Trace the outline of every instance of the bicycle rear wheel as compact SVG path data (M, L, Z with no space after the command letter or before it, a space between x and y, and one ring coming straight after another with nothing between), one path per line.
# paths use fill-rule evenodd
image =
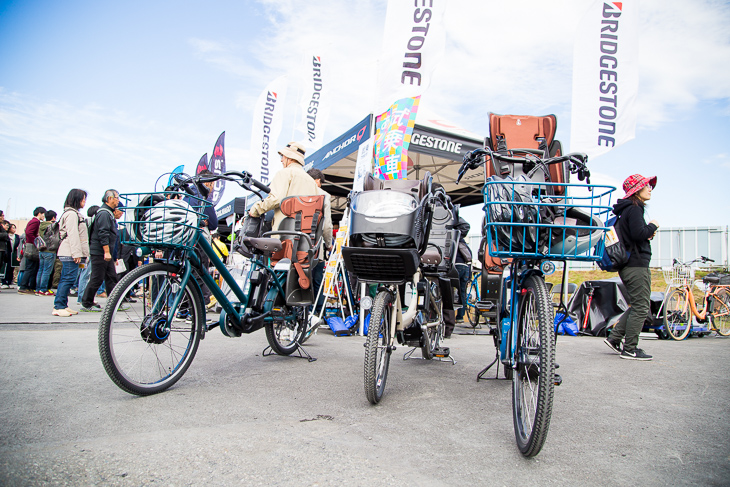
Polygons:
M469 323L476 328L479 323L480 315L477 310L476 304L479 299L479 292L478 283L479 275L477 278L473 279L467 284L466 293L466 313Z
M712 315L713 326L714 326L718 334L725 336L730 336L730 293L726 289L722 289L716 293L717 295Z
M381 400L385 387L391 354L391 335L390 331L392 312L392 305L393 295L387 291L382 291L376 296L371 313L366 344L366 351L364 363L364 383L366 396L371 404L376 404Z
M277 293L272 309L272 321L265 323L265 331L268 342L273 351L279 355L289 355L298 349L299 344L304 342L303 338L306 331L308 319L308 314L306 308L297 306L287 306L284 302L284 297Z
M154 263L133 269L114 287L100 320L98 342L102 363L111 380L119 387L130 394L148 395L164 391L180 379L188 369L197 351L205 316L203 297L191 277L184 289L180 285L180 268L168 264ZM142 285L143 293L136 303L123 304L123 299L139 281ZM182 294L176 317L170 316L169 309L175 297Z
M442 306L441 291L438 282L428 281L430 292L429 301L430 299L429 311L426 317L426 323L439 323L433 326L428 326L422 339L421 353L423 358L428 360L432 359L436 350L440 345L444 330L443 311Z
M669 336L676 340L683 340L688 336L691 326L691 310L689 309L688 294L686 290L679 288L671 291L665 299L664 308L664 327Z
M517 346L515 351L516 367L513 376L513 413L516 441L521 453L528 458L539 453L546 439L551 417L554 389L555 352L554 347L553 309L544 280L541 276L532 275L527 278L518 294L520 298L518 319Z

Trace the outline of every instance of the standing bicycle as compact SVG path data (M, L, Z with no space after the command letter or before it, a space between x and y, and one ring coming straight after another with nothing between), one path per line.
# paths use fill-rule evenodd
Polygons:
M529 457L539 454L547 435L551 418L554 386L561 384L561 379L555 372L555 341L553 307L543 275L556 270L552 261L564 261L563 272L567 260L598 260L589 254L593 248L602 249L606 229L601 218L608 213L612 187L551 182L550 165L561 165L582 180L589 177L584 154L574 154L544 159L544 152L526 149L493 151L487 147L467 153L456 182L469 170L491 163L499 176L488 177L483 188L486 220L482 247L485 260L482 277L486 269L486 260L502 268L490 274L486 286L482 285L480 300L476 306L477 310L490 310L497 325L493 329L496 357L479 375L478 380L496 363L499 379L499 364L504 365L504 378L512 380L513 419L517 444L522 454Z
M730 276L706 276L700 281L693 281L694 274L691 265L698 262L705 263L715 261L702 256L688 263L683 263L675 259L671 268L662 269L668 285L668 289L657 317L663 316L665 330L674 340L683 340L693 332L700 336L707 335L713 331L722 336L730 336ZM705 287L702 310L698 308L692 289L693 285L698 288L701 281Z
M423 359L451 359L449 348L440 346L445 327L444 313L453 309L451 288L458 286L458 276L452 266L458 238L456 209L442 187L433 186L431 175L427 172L423 180L375 180L370 174L365 180L364 191L350 195L350 244L341 248L347 270L361 282L378 286L374 300L367 296L360 300L361 313L370 310L364 365L364 382L366 397L374 405L380 401L384 392L392 353L396 348L396 342L412 348L403 356L404 360L410 359L416 350L420 350Z
M234 182L263 199L269 188L252 178L250 174L232 171L221 175L189 177L175 174L176 183L168 191L143 194L122 195L128 202L124 223L129 227L130 240L123 243L138 247L137 256L163 254L152 262L132 270L114 287L100 320L98 343L103 366L113 382L128 393L146 395L162 392L179 380L189 367L206 332L218 327L227 337L237 337L265 328L269 345L263 354L289 355L297 351L313 361L300 345L308 319L308 310L313 301L311 270L322 242L321 223L323 196L292 196L281 201L282 223L277 230L265 233L261 238L238 237L233 248L251 255L251 262L243 290L237 283L201 231L207 201L196 196L193 186L223 179ZM222 308L219 321L210 325L206 323L203 299L198 279L207 286ZM206 256L232 291L231 300L224 294L204 267L199 252ZM139 283L142 289L140 300L123 308L119 306L124 298Z

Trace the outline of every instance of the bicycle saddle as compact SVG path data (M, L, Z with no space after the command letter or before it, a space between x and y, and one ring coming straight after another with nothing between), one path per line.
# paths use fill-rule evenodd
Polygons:
M256 249L265 253L272 253L280 251L282 248L282 241L276 238L256 238L246 237L243 239L243 243L248 246Z

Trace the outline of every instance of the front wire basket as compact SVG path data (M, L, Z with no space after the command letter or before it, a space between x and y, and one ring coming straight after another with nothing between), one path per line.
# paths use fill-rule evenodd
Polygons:
M605 223L611 210L611 194L616 189L612 186L538 182L525 180L495 179L487 180L483 188L486 231L491 257L589 261L598 261L603 253L605 236L608 229ZM566 195L552 195L557 191L563 191Z
M663 267L662 270L665 282L671 287L678 287L691 284L694 279L694 270L691 266L682 264L676 264L671 267Z
M179 192L164 191L151 193L129 193L120 195L120 199L126 201L124 211L121 222L126 231L122 232L122 244L136 246L146 246L156 249L179 249L190 250L194 247L203 222L207 217L203 211L212 204L207 199Z

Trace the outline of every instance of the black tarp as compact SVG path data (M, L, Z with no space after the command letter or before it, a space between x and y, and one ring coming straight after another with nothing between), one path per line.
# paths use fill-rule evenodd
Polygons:
M583 282L576 292L571 298L567 306L569 312L577 322L580 330L582 330L585 315L584 311L589 298L589 288L593 287L593 298L591 302L586 332L596 336L605 336L607 327L613 325L628 308L629 304L626 289L618 276L610 279L589 281ZM660 308L664 297L664 293L658 292L651 292L651 314L648 318L643 331L651 331L656 327L661 325L661 320L655 320L656 315Z

